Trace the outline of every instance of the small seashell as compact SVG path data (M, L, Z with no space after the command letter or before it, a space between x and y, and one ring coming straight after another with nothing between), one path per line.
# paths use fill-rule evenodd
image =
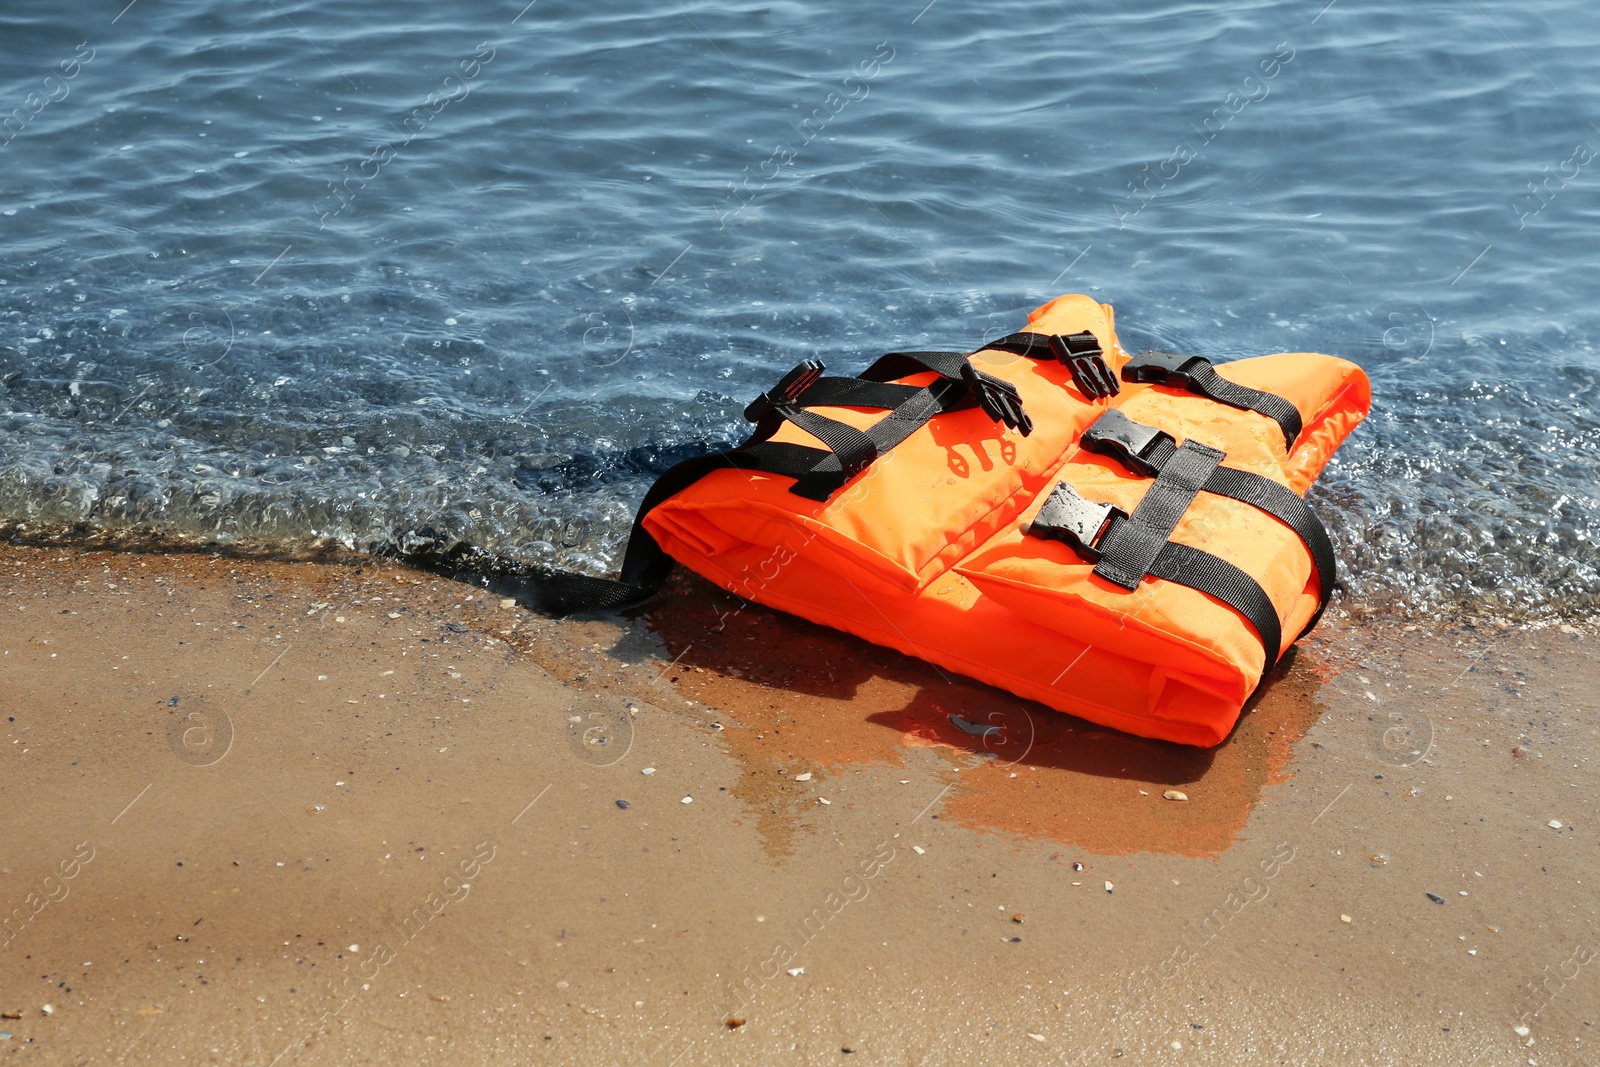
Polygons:
M1180 802L1189 800L1187 795L1181 791L1170 789L1163 792L1163 798L1167 800Z

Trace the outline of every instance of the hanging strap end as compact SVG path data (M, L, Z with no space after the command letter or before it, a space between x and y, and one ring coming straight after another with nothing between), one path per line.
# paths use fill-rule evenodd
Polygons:
M746 421L757 422L781 407L793 405L805 391L811 387L821 377L825 367L819 360L805 360L783 376L773 388L757 397L744 411Z

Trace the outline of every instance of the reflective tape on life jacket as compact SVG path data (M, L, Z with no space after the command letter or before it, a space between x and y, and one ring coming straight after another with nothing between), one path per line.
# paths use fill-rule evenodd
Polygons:
M646 494L618 581L575 576L547 602L556 611L621 605L653 592L676 560L737 595L905 652L1090 720L1140 735L1199 745L1220 743L1286 644L1315 624L1334 587L1334 548L1302 496L1371 405L1368 379L1356 365L1324 354L1279 354L1214 365L1204 358L1151 352L1130 358L1116 342L1111 308L1084 296L1063 296L1034 311L1024 329L972 353L912 352L886 355L857 378L825 377L820 362L798 366L746 410L756 429L742 446L675 466Z

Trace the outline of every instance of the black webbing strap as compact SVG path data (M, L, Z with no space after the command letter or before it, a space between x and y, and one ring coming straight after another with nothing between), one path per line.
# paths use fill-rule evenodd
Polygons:
M1077 388L1092 402L1120 393L1120 384L1108 363L1098 340L1092 331L1084 330L1076 333L1063 335L1028 332L1013 333L987 343L977 351L1000 351L1044 362L1058 361L1067 367ZM971 354L940 351L890 353L863 376L870 377L881 367L887 378L902 377L914 368L937 369L948 376L956 362L965 363Z
M825 500L847 481L904 440L936 414L981 404L989 415L1028 434L1033 427L1022 410L1020 397L1009 384L980 373L960 353L915 353L881 359L873 368L899 373L882 373L876 378L822 377L822 363L809 360L801 363L746 408L745 417L756 424L753 434L741 447L744 451L771 439L787 420L827 445L826 450L789 451L782 470L765 466L760 469L795 477L791 492L810 499ZM887 416L863 430L807 409L814 407L881 408ZM925 386L901 385L887 379L932 369L940 378ZM815 457L809 466L799 463L802 456ZM896 364L885 369L885 360Z
M522 585L540 610L559 616L627 607L650 597L668 577L674 563L643 525L644 517L661 503L719 469L755 470L794 479L791 493L824 502L849 479L910 436L938 413L980 405L993 417L1027 433L1033 428L1022 412L1020 398L1009 384L975 370L961 353L901 353L898 365L907 368L891 374L896 357L884 357L862 379L822 377L822 364L805 360L747 407L745 417L756 424L750 438L737 448L684 460L663 473L644 496L633 522L619 579L605 579L573 572L545 571ZM864 431L804 409L808 406L887 408L887 415ZM770 440L786 419L827 445L827 449ZM931 369L941 377L927 386L900 385L887 379Z
M1202 490L1255 506L1296 532L1311 555L1319 581L1319 606L1301 635L1314 628L1331 597L1336 578L1337 563L1330 537L1322 523L1302 498L1282 484L1255 473L1221 465L1205 481ZM1178 450L1174 439L1165 432L1133 420L1117 409L1108 409L1082 434L1081 443L1086 450L1114 458L1129 470L1155 476Z
M1337 563L1333 547L1325 527L1302 498L1281 484L1249 471L1220 466L1202 489L1251 505L1273 516L1298 535L1311 554L1319 585L1317 608L1299 635L1303 636L1315 628L1331 599L1336 577Z
M648 490L637 512L631 528L619 579L606 579L573 572L552 572L541 575L535 590L538 609L560 617L581 612L613 610L643 601L656 592L672 570L673 561L643 525L644 517L659 504L718 470L748 470L788 476L803 481L821 474L823 482L839 476L838 457L824 450L791 443L764 441L685 460L666 470Z
M801 393L796 403L809 407L825 406L878 408L892 410L909 400L922 391L921 387L843 377L822 377Z
M1292 451L1303 427L1301 415L1293 403L1280 395L1236 384L1218 375L1205 357L1149 350L1133 357L1122 369L1123 380L1132 383L1146 383L1172 386L1242 410L1249 410L1266 416L1277 422L1284 436L1286 451Z
M1269 669L1281 655L1282 645L1281 624L1274 605L1260 585L1243 570L1213 554L1170 540L1161 549L1151 566L1149 574L1198 590L1224 602L1244 616L1261 639L1267 658L1265 668Z
M662 474L647 492L633 521L619 579L601 578L574 572L553 572L539 575L538 583L528 583L539 610L558 616L617 609L643 601L656 592L669 575L674 562L643 525L644 517L660 503L719 469L765 470L771 468L807 469L826 453L819 449L767 442L748 449L736 449L699 456L680 462Z
M924 371L932 371L948 381L963 386L966 394L946 410L954 410L975 404L981 407L989 417L1019 431L1025 437L1031 434L1034 425L1023 410L1020 396L1012 384L977 369L965 353L949 351L890 352L873 363L859 378L869 382L887 382Z
M793 445L780 466L763 465L760 469L797 478L790 491L807 499L826 500L846 482L903 441L937 414L972 406L974 402L965 383L942 378L924 386L908 386L840 378L820 378L793 399L779 398L751 405L745 415L757 418L756 430L740 449L748 452L770 439L787 419L828 445L828 451ZM888 407L887 415L863 431L804 409L809 405L834 406ZM1021 415L1020 398L1013 397L1016 405L1007 412L1026 421ZM803 470L796 456L815 457Z
M1042 361L1057 360L1067 367L1077 388L1091 401L1119 394L1120 386L1105 357L1098 340L1091 331L1085 330L1073 334L1059 335L1024 332L1010 334L985 345L983 349L1001 351Z
M1020 332L1007 335L984 345L982 350L997 350L1042 361L1050 361L1056 358L1049 345L1049 334L1030 332Z
M865 469L880 455L879 445L869 433L839 421L816 414L796 405L780 405L773 408L770 416L774 422L785 419L823 442L837 460L841 481Z
M1222 451L1191 440L1185 442L1163 466L1140 502L1126 521L1113 525L1102 541L1095 574L1130 590L1138 587L1197 494L1225 456Z
M859 377L865 380L886 382L923 371L932 371L952 380L961 380L963 366L968 362L966 353L951 351L909 351L887 353L868 367Z
M1240 613L1261 638L1267 658L1266 668L1275 663L1282 650L1281 622L1268 595L1248 573L1212 554L1177 542L1163 541L1149 564L1146 573L1199 591L1216 598ZM1067 482L1058 483L1028 530L1031 535L1063 541L1084 557L1099 564L1133 523L1133 519L1117 507L1084 499Z

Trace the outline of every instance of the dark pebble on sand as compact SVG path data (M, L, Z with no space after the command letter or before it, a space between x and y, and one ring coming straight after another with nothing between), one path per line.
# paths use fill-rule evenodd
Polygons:
M620 799L615 801L616 806L620 809L627 809L631 806L629 801Z
M1429 899L1435 903L1442 905L1446 903L1446 899L1431 892L1427 892L1426 894Z

